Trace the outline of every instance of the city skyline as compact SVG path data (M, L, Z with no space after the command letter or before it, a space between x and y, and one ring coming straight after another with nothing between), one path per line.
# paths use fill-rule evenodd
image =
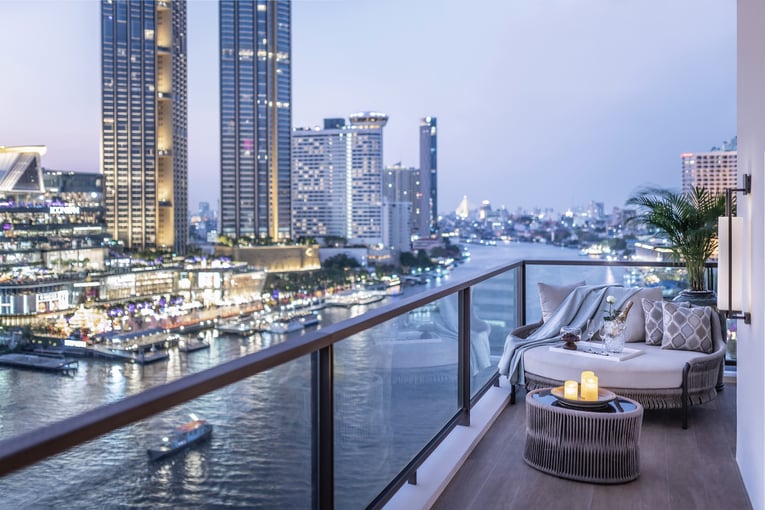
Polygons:
M373 110L389 114L383 164L418 165L418 120L427 114L440 118L438 212L451 213L465 194L474 206L486 198L495 207L553 207L561 210L593 200L604 201L607 209L622 205L627 196L641 186L651 184L680 188L681 152L702 152L735 135L735 1L642 2L605 5L601 2L481 3L482 9L464 9L464 4L447 0L409 5L402 2L299 1L293 3L293 127L314 126L326 117L344 117L356 111ZM9 29L0 35L0 44L18 48L4 64L11 79L0 85L0 96L4 101L4 119L0 126L0 145L48 145L44 167L98 173L100 115L98 2L25 2L4 0L0 9ZM218 2L188 2L189 114L189 205L194 210L200 200L218 204L220 162L218 84Z

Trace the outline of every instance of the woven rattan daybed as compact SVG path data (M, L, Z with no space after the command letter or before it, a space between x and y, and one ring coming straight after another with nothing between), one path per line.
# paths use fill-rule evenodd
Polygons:
M722 388L722 371L726 347L723 341L721 323L717 320L711 320L713 348L711 353L682 350L667 350L658 345L649 345L643 342L627 344L629 348L642 350L644 354L625 361L615 361L568 354L552 349L546 344L525 351L523 361L525 386L528 391L562 385L565 380L579 380L582 370L594 370L599 378L599 385L620 395L640 402L645 409L682 408L682 426L687 429L688 407L705 403L715 398L718 390ZM542 321L515 329L511 334L520 338L526 338L541 325ZM515 386L513 386L512 403L515 399Z

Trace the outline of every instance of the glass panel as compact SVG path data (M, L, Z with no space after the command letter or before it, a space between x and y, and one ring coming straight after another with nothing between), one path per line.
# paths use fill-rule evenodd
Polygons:
M456 330L456 296L417 309L336 344L335 353L335 490L337 508L364 508L446 424L457 413L457 353Z
M303 357L106 435L28 468L0 479L0 492L3 496L3 506L10 508L51 508L55 507L84 508L120 507L129 508L311 508L311 394L309 357ZM164 436L172 437L174 428L189 421L192 413L213 425L212 437L158 460L150 460L146 450L159 448ZM89 384L85 378L78 389L71 389L70 398L49 402L56 409L84 398L97 385L107 393L119 393L145 382L142 374L124 374L126 367L132 372L142 372L150 367L111 365L100 361L113 375L111 381ZM31 419L34 412L45 413L49 398L36 386L15 386L14 390L33 394L17 412ZM2 422L20 420L14 413L2 412ZM204 352L189 354L189 358L207 356Z
M686 272L684 268L673 268L642 266L638 267L610 266L533 265L527 266L526 279L526 323L531 323L540 320L541 315L537 283L541 282L553 285L565 285L584 280L588 284L614 284L629 287L662 287L664 299L671 300L687 285Z
M471 319L471 366L473 378L471 382L471 397L496 373L497 363L504 350L504 345L507 334L519 325L518 310L517 304L519 295L518 278L519 269L515 268L476 285L473 289L471 302L473 311Z

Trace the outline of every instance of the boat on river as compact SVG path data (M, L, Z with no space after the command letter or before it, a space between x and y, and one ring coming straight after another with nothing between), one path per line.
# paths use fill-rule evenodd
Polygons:
M200 442L208 438L212 433L213 426L205 420L198 419L196 416L192 415L192 420L184 424L179 426L174 430L172 435L163 437L160 447L147 449L150 460L155 461L173 454L192 445Z
M274 334L284 334L300 330L304 328L304 326L299 317L294 317L292 318L282 318L274 320L265 330Z
M314 326L319 324L321 320L321 315L316 312L312 312L307 314L299 316L299 320L303 327L307 327Z
M382 300L386 297L386 292L379 290L358 290L360 291L343 292L336 294L327 297L326 302L327 306L332 306L349 308L358 305L366 305L378 302Z
M220 333L233 335L248 336L258 331L255 321L250 319L236 319L238 320L229 321L218 325L217 328Z

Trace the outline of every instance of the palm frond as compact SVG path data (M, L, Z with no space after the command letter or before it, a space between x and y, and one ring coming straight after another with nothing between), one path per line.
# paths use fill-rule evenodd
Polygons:
M662 188L644 188L628 199L627 204L637 206L640 212L633 220L655 228L664 233L676 258L684 260L688 269L692 290L704 290L703 269L704 264L714 253L717 247L717 219L725 214L725 195L711 192L702 187L695 187L685 194Z

